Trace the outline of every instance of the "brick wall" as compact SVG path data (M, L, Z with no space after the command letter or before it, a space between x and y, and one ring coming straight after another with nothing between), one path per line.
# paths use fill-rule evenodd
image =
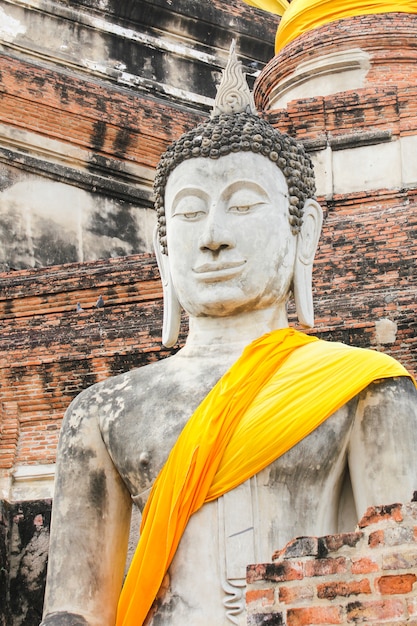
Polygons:
M363 347L371 347L385 351L395 357L415 375L417 371L417 323L415 307L417 288L417 247L416 190L409 189L398 192L386 190L377 193L361 193L335 197L329 202L319 198L327 213L316 259L313 280L315 295L316 329L321 337L336 340ZM378 336L378 326L381 320L387 320L394 325L396 336L391 340L381 341Z
M99 80L86 79L77 75L43 67L11 56L0 55L0 91L1 97L0 122L12 127L22 128L50 138L55 138L82 149L93 150L96 156L92 160L91 167L99 157L109 156L134 162L144 166L155 166L168 143L186 129L192 127L201 116L194 112L140 93L118 88ZM99 161L98 166L106 165Z
M0 432L0 470L9 470L16 464L50 463L55 461L55 453L60 424L65 410L72 399L84 388L107 377L147 363L170 353L163 349L160 341L161 325L161 287L155 261L150 254L35 270L27 270L1 275L0 312L2 331L0 338L0 409L2 413ZM105 307L98 309L94 306L100 294L104 297ZM77 313L76 308L78 301L84 310Z
M303 141L311 143L311 150L317 149L327 144L338 147L337 143L342 136L346 142L345 147L354 147L355 141L351 136L351 146L347 145L347 134L356 135L356 143L372 141L371 132L384 132L380 136L374 135L374 144L397 137L416 133L417 127L416 93L417 87L411 84L406 87L384 86L365 88L357 92L352 91L302 100L293 100L286 108L265 114L273 125Z
M247 571L247 596L248 626L269 625L303 626L312 625L370 623L376 626L380 624L417 624L417 503L413 502L404 505L398 504L369 508L354 532L336 535L297 538L275 554L271 563L250 565Z

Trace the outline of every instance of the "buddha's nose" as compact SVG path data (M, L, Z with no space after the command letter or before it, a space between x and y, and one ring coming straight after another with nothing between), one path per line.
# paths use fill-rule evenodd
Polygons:
M229 248L234 246L234 239L230 231L222 219L220 219L218 215L210 215L205 219L204 227L199 239L199 245L202 250L207 249L214 252L223 249Z

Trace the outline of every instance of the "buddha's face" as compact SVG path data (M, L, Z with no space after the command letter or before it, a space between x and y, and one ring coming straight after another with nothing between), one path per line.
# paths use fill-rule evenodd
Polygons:
M195 316L227 316L250 310L266 308L287 300L292 279L296 247L296 237L290 232L287 183L277 165L264 156L250 152L240 152L227 155L216 160L200 157L182 162L169 176L165 195L168 253L172 279L180 303L189 314Z

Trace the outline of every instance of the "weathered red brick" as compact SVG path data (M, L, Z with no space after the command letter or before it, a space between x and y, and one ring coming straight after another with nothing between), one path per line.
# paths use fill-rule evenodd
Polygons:
M376 580L376 587L383 595L405 594L411 592L417 579L416 574L409 573L411 574L386 575L381 577Z
M362 518L359 522L358 526L361 528L365 528L365 527L383 520L390 519L397 522L401 522L403 518L401 509L402 505L397 503L390 505L385 505L373 507L369 507Z
M348 604L347 609L347 622L372 622L375 620L382 620L387 621L391 619L406 618L406 610L403 601L398 599L383 599L385 600L358 601Z
M279 601L282 603L288 604L305 600L311 600L314 595L314 588L309 585L304 585L299 583L295 586L279 586Z
M322 599L332 600L339 596L342 597L348 597L353 595L370 594L371 590L369 579L361 579L363 580L339 581L330 581L317 585L317 596Z
M368 542L370 547L372 548L379 547L379 546L384 544L384 531L382 530L377 530L370 534L369 537Z
M343 623L342 612L338 606L330 606L326 607L320 606L313 606L311 607L289 609L287 613L287 626L306 626L312 624L318 625L333 624L339 624Z
M346 557L339 557L335 558L326 558L306 561L304 568L305 577L311 577L329 575L338 573L339 574L346 573L348 569Z
M266 588L264 589L251 589L246 592L246 601L247 605L254 603L258 605L265 606L272 605L274 602L274 588Z
M374 560L369 557L365 556L357 559L352 559L351 570L352 574L369 574L372 572L377 572L379 568L378 563Z

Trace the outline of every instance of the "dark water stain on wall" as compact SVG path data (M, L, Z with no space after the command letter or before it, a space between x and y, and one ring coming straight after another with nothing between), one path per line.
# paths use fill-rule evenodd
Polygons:
M46 573L51 511L51 500L40 500L12 503L0 502L0 553L1 557L0 578L0 588L2 600L0 604L0 626L38 626L42 615Z
M143 245L137 231L137 224L133 216L131 208L122 204L116 210L102 212L98 210L92 214L88 229L90 233L99 236L114 237L122 240L130 244L134 253L140 252Z
M79 261L78 252L76 244L66 241L56 233L51 231L43 233L34 239L33 243L35 260L34 267L45 267L53 265L69 263Z
M93 128L93 132L90 139L92 148L95 150L100 151L104 145L106 130L106 124L103 120L98 120L94 122Z

